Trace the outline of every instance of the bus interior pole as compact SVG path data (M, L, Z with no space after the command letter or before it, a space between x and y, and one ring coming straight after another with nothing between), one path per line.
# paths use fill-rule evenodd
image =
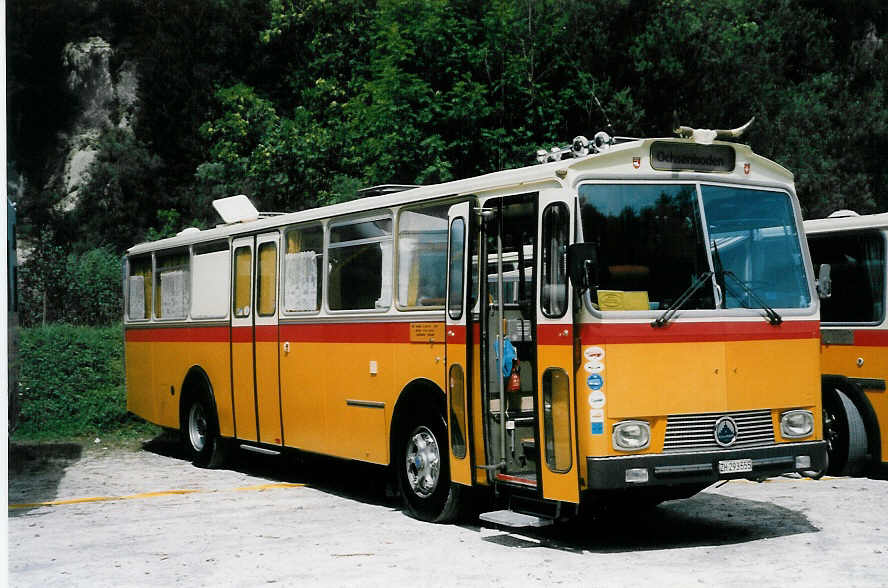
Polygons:
M506 424L505 395L503 371L505 347L504 316L503 288L502 231L502 213L498 219L497 242L497 307L498 315L497 319L498 345L497 365L498 371L497 378L499 390L500 426L500 465L504 466L506 462Z

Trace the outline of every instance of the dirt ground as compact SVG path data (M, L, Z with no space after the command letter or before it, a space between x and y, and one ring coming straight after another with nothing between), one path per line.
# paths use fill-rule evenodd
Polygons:
M482 526L476 518L452 525L425 524L405 516L378 469L337 460L276 458L239 453L225 470L198 469L183 459L172 441L158 439L141 447L67 446L15 449L9 463L8 568L10 586L154 586L180 584L207 586L306 585L356 586L547 585L613 586L622 584L744 586L782 584L888 586L888 481L842 478L812 480L784 477L763 483L735 481L711 488L688 500L666 503L658 508L532 531L513 532Z

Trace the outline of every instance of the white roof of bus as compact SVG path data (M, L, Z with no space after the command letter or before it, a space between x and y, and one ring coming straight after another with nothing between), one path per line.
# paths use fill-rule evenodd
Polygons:
M536 190L548 185L552 187L576 185L580 181L592 179L627 180L676 180L678 172L654 170L649 163L650 145L655 141L667 141L692 144L692 140L671 138L651 138L634 140L614 145L597 154L490 173L485 175L360 199L333 205L263 218L254 221L235 223L200 231L188 231L167 239L135 245L127 251L130 255L206 242L244 234L254 234L297 223L342 216L407 204L414 204L447 196L483 195L488 192L513 187L518 190ZM779 164L754 154L747 145L715 141L714 145L731 145L736 153L736 164L733 172L682 172L681 179L691 181L724 181L760 185L781 185L791 188L793 175ZM744 172L744 163L750 163L750 174ZM564 170L564 178L556 177L556 170ZM637 168L633 163L633 158L641 158Z
M819 219L813 219L804 221L804 228L806 233L812 234L839 231L859 230L877 228L888 228L888 213L883 213L867 215L858 215L848 212L847 215L831 217Z

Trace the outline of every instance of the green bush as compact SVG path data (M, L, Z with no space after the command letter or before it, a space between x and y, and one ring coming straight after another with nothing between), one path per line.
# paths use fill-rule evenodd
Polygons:
M26 439L40 439L103 434L117 429L136 418L127 413L124 386L123 347L123 327L119 324L111 327L83 327L63 325L21 329L19 349L20 357L19 391L20 395L20 409L16 437Z
M65 322L74 324L109 325L119 321L122 315L122 262L120 257L116 255L106 246L87 251L81 255L69 255L67 261L67 294L64 309Z
M50 232L44 231L26 260L19 268L20 325L28 327L57 322L80 325L111 325L120 320L122 315L122 259L106 246L91 249L82 253L70 253L66 256Z

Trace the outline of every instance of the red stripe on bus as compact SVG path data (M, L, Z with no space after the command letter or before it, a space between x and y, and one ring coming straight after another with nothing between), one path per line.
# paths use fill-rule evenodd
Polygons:
M369 343L401 343L410 341L410 330L409 323L395 322L390 323L376 322L374 323L335 323L319 324L261 325L255 327L255 339L259 342L274 342L280 340L287 340L297 342L346 342ZM254 340L253 326L233 327L229 339L229 327L204 327L190 326L161 328L131 329L126 330L126 340L132 342L223 342L248 343Z
M888 346L888 331L880 330L856 330L854 333L854 345L859 346Z
M255 335L255 342L278 342L278 329L277 325L257 325L254 332L254 326L241 326L232 328L232 342L237 343L252 343Z
M653 327L648 323L614 324L586 324L581 327L581 340L583 344L612 343L658 343L681 342L722 342L735 341L819 338L819 321L788 321L776 326L770 324L763 319L761 322L719 322L671 323L663 327Z
M340 342L363 343L405 343L410 341L410 323L404 322L376 322L368 323L334 323L316 324L312 323L280 325L280 340L295 342L334 343Z
M573 345L573 336L572 338L573 326L570 324L538 324L538 344L543 345Z
M466 344L466 338L467 330L464 325L446 325L446 343L451 344Z
M191 343L214 342L229 342L229 326L202 327L180 327L127 329L125 337L127 342L187 342Z
M253 339L253 326L242 326L240 327L232 327L231 332L231 339L232 343L252 343Z
M278 325L257 325L255 328L255 340L258 342L278 342Z

